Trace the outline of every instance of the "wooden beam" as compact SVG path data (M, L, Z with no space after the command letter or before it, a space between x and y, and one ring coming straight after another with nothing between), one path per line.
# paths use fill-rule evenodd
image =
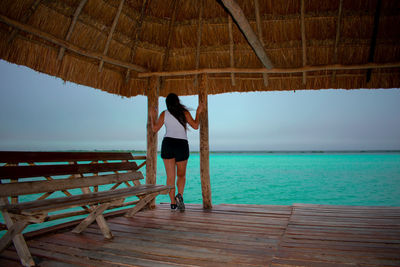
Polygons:
M338 55L337 51L338 49L338 45L340 37L340 32L342 16L342 12L343 0L340 0L339 4L337 20L336 31L335 43L334 47L333 64L337 64L337 59ZM336 70L334 70L332 74L332 83L334 83L336 79Z
M29 19L34 13L39 5L41 1L42 0L35 0L35 1L30 8L24 15L21 20L22 23L26 23ZM13 29L13 30L10 35L8 39L8 43L11 43L14 39L15 37L18 33L18 29Z
M199 84L199 103L204 103L204 109L200 116L200 167L201 183L203 202L203 209L212 209L211 196L210 176L209 167L209 135L208 112L208 106L207 87L208 87L206 74L202 74L200 78L201 80Z
M163 61L161 70L165 70L166 69L169 59L170 49L172 37L172 33L174 25L176 18L177 11L178 7L178 1L180 0L174 0L173 5L173 12L168 27L168 34L167 43L165 48Z
M400 67L400 62L392 62L390 63L373 63L353 65L343 65L337 64L331 65L309 66L302 67L296 68L275 68L271 69L259 68L226 68L210 69L188 70L177 71L163 72L157 72L139 73L137 77L142 78L156 76L162 77L173 76L181 76L201 74L205 73L210 74L225 73L229 73L233 72L238 73L278 73L297 73L314 71L329 70L356 70L373 68L396 68Z
M261 20L260 17L259 4L258 0L254 0L255 11L257 30L258 34L258 38L259 38L262 45L264 47L263 35L262 30ZM263 76L264 86L267 87L268 85L268 74L264 73L262 74Z
M243 33L250 45L253 49L257 56L265 67L269 69L273 68L273 64L267 56L263 48L263 46L251 27L242 10L236 2L235 0L220 0L223 4L230 13Z
M379 22L381 6L381 0L378 0L377 3L376 11L374 16L374 20L373 33L371 38L370 51L368 59L368 62L372 62L374 61L374 57L376 45L376 41L378 32ZM367 84L370 81L371 77L371 69L368 69L366 79Z
M117 66L125 68L139 72L143 72L148 71L141 66L122 61L115 59L109 57L93 51L88 51L73 44L64 40L58 38L52 35L37 29L33 27L19 22L2 15L0 15L0 21L6 24L23 31L32 34L50 42L57 45L83 56L94 59L99 60L103 60L108 63Z
M197 37L196 56L195 70L199 69L200 61L200 52L201 44L202 26L202 18L204 6L204 0L200 0L199 10L198 23ZM198 84L198 75L195 75L194 84L196 88Z
M175 23L176 16L178 7L178 1L180 0L174 0L173 5L173 12L171 18L169 22L168 29L168 36L166 46L164 50L164 55L161 67L161 71L162 69L163 71L167 68L170 54L170 49L172 37L173 28ZM163 88L164 84L164 80L162 78L160 81L160 88Z
M78 6L74 13L74 15L71 23L69 29L65 38L66 41L69 41L75 26L78 18L83 8L87 2L87 0L81 0L81 1ZM65 47L61 47L59 51L58 58L58 60L62 60L65 51Z
M155 109L158 115L158 99L159 95L160 81L159 77L152 77L149 79L149 83L147 91L148 107L147 105L148 110L147 125L147 142L146 177L146 184L156 184L157 162L157 133L154 133L152 127L150 113ZM155 207L155 202L153 201L148 205L152 208Z
M303 67L307 65L306 46L305 28L304 13L305 13L304 0L301 0L301 28L302 46L302 57ZM306 82L306 72L303 72L303 83L305 86Z
M105 57L107 55L108 51L112 38L112 36L114 32L118 21L122 10L123 6L125 0L121 0L115 16L109 33L107 39L106 44L104 49L103 54ZM105 60L101 60L100 62L98 71L101 72L103 67L104 61Z
M233 52L234 48L233 36L232 25L232 19L230 15L228 15L228 28L229 32L230 46L230 67L233 68L234 68L234 56ZM235 80L235 75L232 71L231 76L231 80L232 86L234 86L236 85Z
M134 40L133 45L130 52L130 62L133 62L135 54L136 54L136 50L139 40L140 35L142 30L142 27L146 11L150 0L143 0L142 5L140 16L137 23L135 31ZM130 77L130 70L128 69L126 73L125 80L126 84L129 81Z

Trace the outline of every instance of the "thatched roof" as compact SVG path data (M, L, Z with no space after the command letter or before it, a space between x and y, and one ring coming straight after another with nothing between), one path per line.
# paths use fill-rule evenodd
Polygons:
M197 94L197 73L208 73L208 94L231 92L339 88L400 88L400 1L394 0L214 0L0 0L0 58L70 81L128 97L146 93L150 73L158 72L162 77L160 96L173 91L181 95Z

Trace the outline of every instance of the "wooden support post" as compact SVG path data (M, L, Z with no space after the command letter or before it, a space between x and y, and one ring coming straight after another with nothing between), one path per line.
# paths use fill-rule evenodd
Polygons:
M203 202L203 209L212 209L211 196L210 176L209 167L209 140L208 117L208 112L207 81L207 74L201 74L200 78L201 80L199 84L199 103L204 103L204 109L200 116L200 168L201 182Z
M158 115L158 106L159 88L160 84L159 77L151 77L149 80L149 85L147 90L148 104L148 109L147 132L147 148L146 171L146 184L156 184L157 160L157 133L153 133L151 122L151 116L150 118L151 111L155 109ZM149 208L155 208L155 202L154 200L149 204Z

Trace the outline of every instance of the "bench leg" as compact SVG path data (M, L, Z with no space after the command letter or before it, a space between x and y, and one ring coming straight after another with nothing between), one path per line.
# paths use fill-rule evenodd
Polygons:
M80 233L86 229L90 224L94 222L95 219L98 224L100 229L106 239L110 239L113 237L111 231L108 226L105 219L104 220L103 212L109 208L110 206L119 205L124 202L124 199L119 199L111 202L101 204L94 208L92 212L77 226L71 231L74 233Z
M0 252L1 252L7 248L15 237L20 234L21 234L28 224L27 220L22 222L15 222L8 230L3 236L0 240Z
M156 192L148 195L140 199L140 201L123 216L127 217L131 217L139 211L146 205L153 200L156 196L160 194L160 192Z
M24 238L22 232L29 223L25 221L14 222L13 218L10 215L7 210L1 210L3 217L8 229L9 229L10 233L6 233L4 240L1 240L2 243L1 246L2 247L1 251L8 246L10 242L7 238L12 238L15 248L23 266L34 266L35 264ZM7 204L9 203L7 198L0 198L0 204Z
M2 237L1 242L1 251L8 247L12 239L13 242L18 255L23 266L34 266L35 264L22 233L22 232L26 227L29 223L26 221L18 222L14 222L10 216L7 211L3 211L3 217L5 221L8 228L8 232Z
M111 203L105 203L96 207L81 223L72 230L73 233L80 233L86 229L90 224L94 222L98 216L102 216L104 220L104 218L102 215L104 211L108 209L110 207Z
M106 239L112 239L113 237L112 233L103 215L100 215L96 217L96 221L99 226L100 229L103 235Z

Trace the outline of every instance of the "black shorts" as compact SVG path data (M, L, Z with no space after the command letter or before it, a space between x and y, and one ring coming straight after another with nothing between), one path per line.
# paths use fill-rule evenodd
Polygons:
M183 161L187 160L189 157L189 148L188 141L184 139L180 139L168 137L164 137L161 148L161 158L166 159L170 159L175 158L176 162Z

